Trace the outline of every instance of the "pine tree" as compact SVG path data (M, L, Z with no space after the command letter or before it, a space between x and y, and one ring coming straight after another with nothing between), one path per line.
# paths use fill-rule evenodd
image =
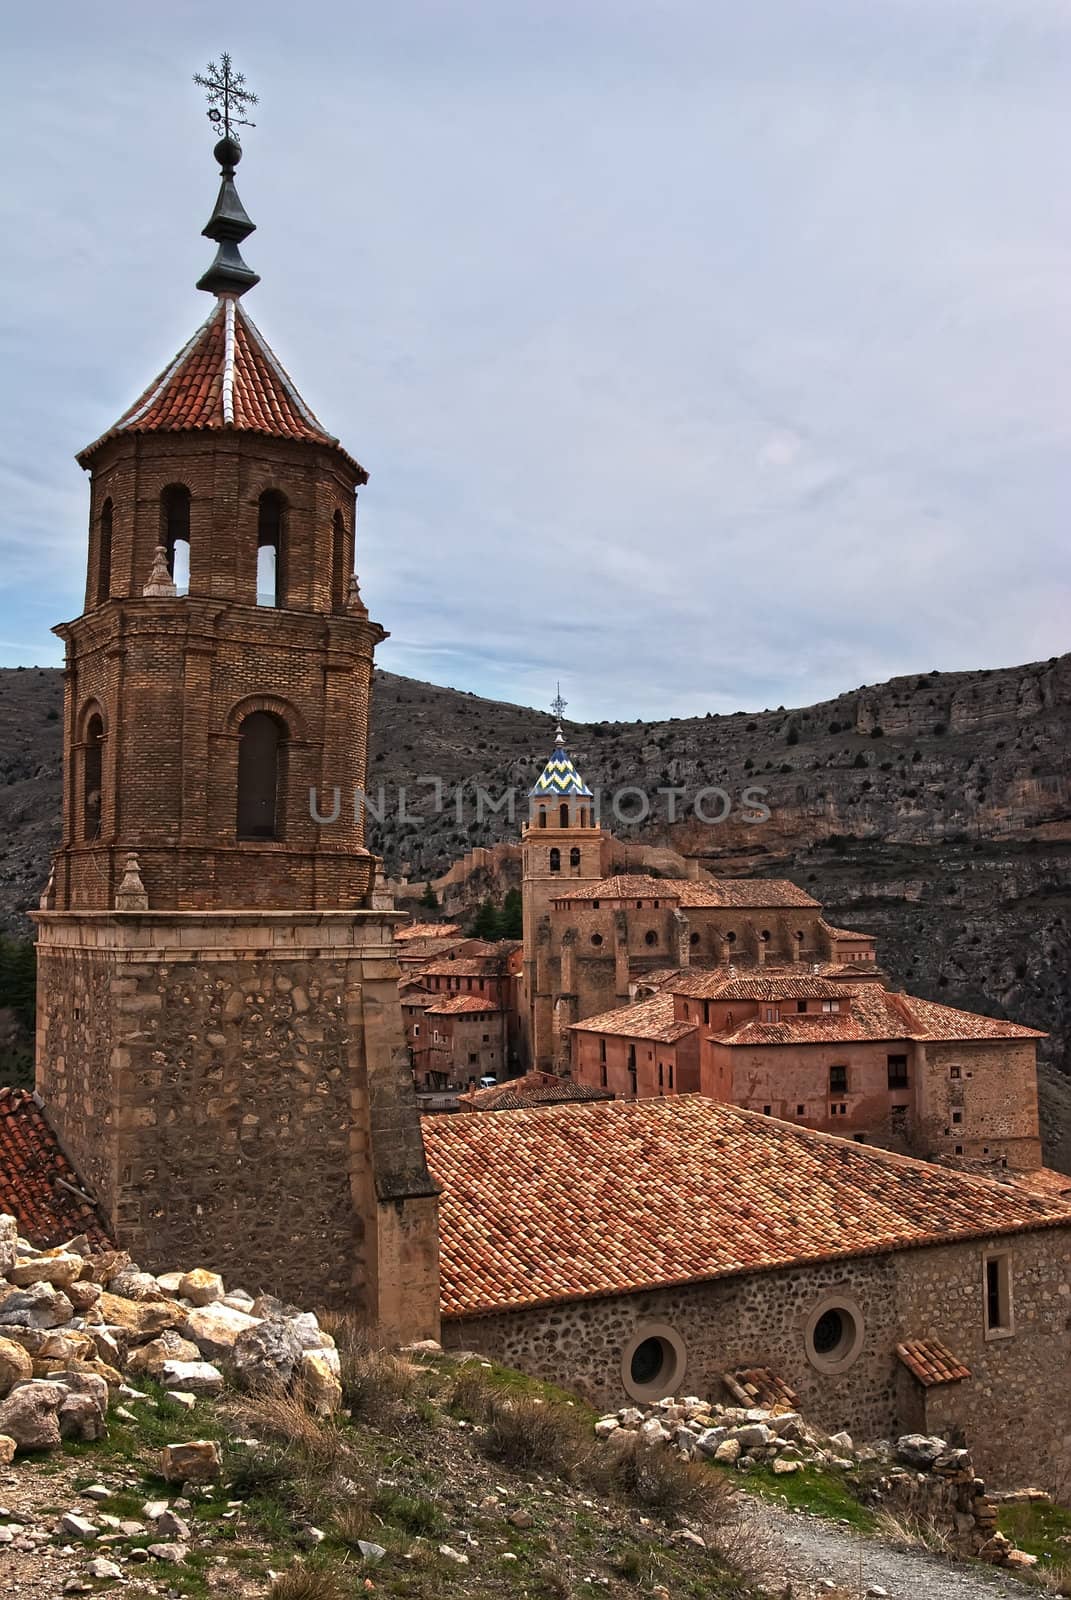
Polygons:
M500 937L513 940L523 938L523 903L520 889L510 889L506 894L499 917Z
M425 884L424 890L419 902L420 906L426 909L437 911L439 910L439 902L435 892L430 881Z
M487 898L480 905L472 921L470 932L472 937L493 941L501 937L499 913L491 900Z

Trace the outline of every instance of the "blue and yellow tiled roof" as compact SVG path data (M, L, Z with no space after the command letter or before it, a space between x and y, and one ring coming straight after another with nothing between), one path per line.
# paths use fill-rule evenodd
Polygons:
M592 792L586 785L578 772L565 748L563 736L559 728L554 750L535 785L529 792L529 798L568 796L592 797Z

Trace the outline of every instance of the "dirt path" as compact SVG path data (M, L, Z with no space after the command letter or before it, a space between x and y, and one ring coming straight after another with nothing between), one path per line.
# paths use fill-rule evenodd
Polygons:
M886 1594L889 1600L1027 1600L1027 1585L1015 1578L980 1564L954 1563L922 1550L899 1547L870 1535L862 1538L850 1528L766 1504L753 1503L753 1516L769 1541L771 1572L791 1582L798 1595L802 1586L820 1594L823 1583L854 1596Z

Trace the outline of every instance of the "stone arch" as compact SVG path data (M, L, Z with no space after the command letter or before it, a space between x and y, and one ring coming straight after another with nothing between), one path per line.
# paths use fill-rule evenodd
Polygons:
M78 720L78 742L79 751L77 793L77 804L81 837L84 842L90 842L99 838L102 832L104 811L103 796L104 775L103 752L106 735L106 722L103 710L98 700L91 698L83 705Z

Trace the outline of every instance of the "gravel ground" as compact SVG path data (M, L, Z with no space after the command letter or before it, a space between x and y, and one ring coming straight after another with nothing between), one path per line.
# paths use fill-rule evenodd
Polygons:
M872 1536L861 1537L849 1528L772 1506L755 1504L755 1516L769 1542L771 1570L786 1577L798 1594L802 1585L821 1585L823 1580L855 1596L882 1592L892 1600L997 1600L1026 1600L1031 1591L1023 1581L979 1564L956 1564L923 1550L899 1547Z

